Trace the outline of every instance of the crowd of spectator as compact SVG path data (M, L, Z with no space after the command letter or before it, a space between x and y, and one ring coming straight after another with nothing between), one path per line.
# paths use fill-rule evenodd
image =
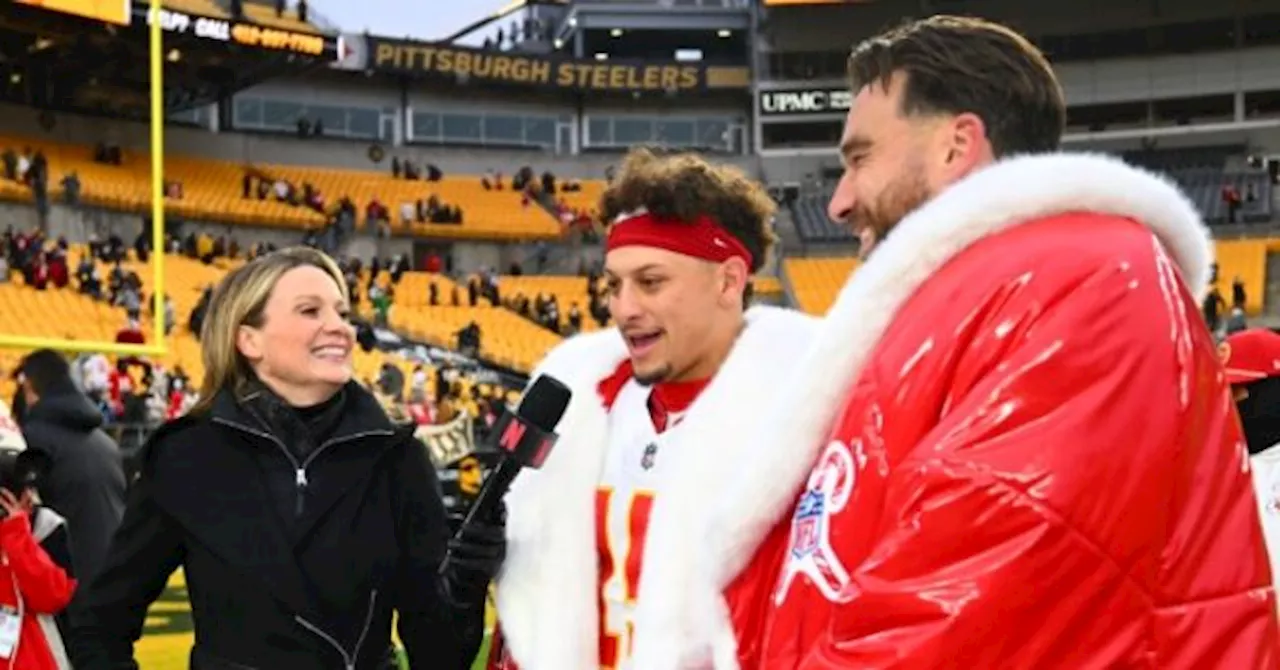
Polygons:
M151 300L144 280L131 262L149 262L151 234L145 227L131 242L114 232L90 235L86 247L75 248L62 238L49 240L38 228L23 232L10 227L0 240L0 281L18 280L35 290L73 290L120 308L122 317L115 341L127 344L146 344L149 335L141 326L144 308L153 318L160 309L166 334L180 327L198 338L213 291L208 285L187 314L178 316L171 297L158 306ZM150 425L179 415L195 402L195 385L181 366L172 369L145 357L84 354L74 364L77 383L108 425ZM502 295L500 276L491 268L485 268L458 283L447 282L449 296L438 281L427 282L427 304L507 308L555 332L567 335L580 331L587 317L605 325L609 317L599 290L599 272L590 273L588 292L581 305L577 300L562 306L562 295ZM407 255L365 259L337 257L347 281L355 312L369 314L375 327L391 328L391 315L404 275L414 267ZM191 230L165 236L166 252L208 264L245 260L276 249L271 243L242 244L234 235ZM450 407L464 408L473 419L486 417L485 402L494 400L469 386L438 382L435 387L444 391L425 400L428 405L414 410L413 416L451 419ZM455 347L478 357L482 335L479 325L473 322L456 333ZM437 251L424 260L425 269L445 273L448 265ZM409 384L408 397L421 397L413 384ZM315 235L308 234L305 243L316 244Z
M381 367L377 379L363 380L368 388L375 393L394 414L406 421L411 421L419 425L448 425L460 416L465 416L471 421L474 434L482 440L509 400L508 396L515 388L499 384L480 384L474 374L445 362L434 365L418 362L412 364L407 379L402 366L388 359Z

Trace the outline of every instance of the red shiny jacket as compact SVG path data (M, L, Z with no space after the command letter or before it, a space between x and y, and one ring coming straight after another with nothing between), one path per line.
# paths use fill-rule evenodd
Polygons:
M760 669L817 670L856 668L1277 668L1275 602L1241 434L1212 341L1175 263L1145 226L1122 216L1077 213L1046 216L987 236L958 252L906 298L845 390L830 431L791 511L758 550L751 569L777 565L779 577L759 619Z

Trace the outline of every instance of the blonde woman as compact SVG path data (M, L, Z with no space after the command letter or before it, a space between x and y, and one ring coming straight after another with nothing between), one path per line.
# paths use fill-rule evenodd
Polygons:
M169 424L150 440L143 468L102 573L88 589L84 616L74 624L72 651L77 670L132 667L133 644L141 633L146 611L175 569L182 565L191 600L196 640L189 665L193 670L370 669L387 667L392 611L399 613L398 630L413 668L463 668L469 665L482 635L485 590L505 551L500 520L452 543L434 469L411 427L395 427L373 397L352 379L353 330L347 320L348 296L341 272L331 259L314 249L292 248L262 256L230 273L214 292L201 335L205 373L199 401L187 417ZM438 574L448 547L461 567Z

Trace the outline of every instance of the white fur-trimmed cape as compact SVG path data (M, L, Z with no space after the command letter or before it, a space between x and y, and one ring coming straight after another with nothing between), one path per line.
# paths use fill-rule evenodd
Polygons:
M562 437L541 470L521 472L506 499L508 514L508 555L497 588L499 619L506 645L522 670L593 670L598 667L598 573L595 522L595 496L608 440L607 414L597 388L627 357L624 341L616 328L569 339L551 352L533 374L550 374L573 389L571 404L556 430ZM699 571L710 512L731 478L757 466L736 454L755 435L777 398L775 388L792 366L793 356L809 348L818 320L793 311L761 306L747 310L745 327L724 364L685 415L676 442L663 450L674 475L657 489L647 534L633 649L638 656L648 646L664 654L686 648L707 650L710 632L730 625L717 597L693 597L713 590L710 576ZM713 606L709 611L695 609L693 603Z

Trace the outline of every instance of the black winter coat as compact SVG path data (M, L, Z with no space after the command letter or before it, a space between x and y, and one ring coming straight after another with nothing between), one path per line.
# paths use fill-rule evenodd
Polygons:
M103 570L86 595L86 612L73 621L72 653L78 670L133 668L133 644L141 634L147 607L160 595L172 571L183 566L195 625L191 670L255 669L264 670L364 670L385 667L393 610L399 613L398 631L413 668L466 669L477 651L483 631L484 592L464 603L451 603L437 574L450 534L435 471L411 427L395 428L372 396L352 382L345 390L344 408L330 436L300 462L254 415L225 392L217 397L208 415L173 421L152 438L144 458L143 475L130 493L124 518ZM300 513L287 524L280 519L278 491L293 488Z
M91 579L105 559L112 536L120 522L124 509L126 485L120 449L102 429L103 416L83 394L68 384L69 388L48 393L25 412L21 420L22 430L29 448L47 453L51 459L51 469L38 485L42 502L65 518L70 536L77 578L83 580Z

